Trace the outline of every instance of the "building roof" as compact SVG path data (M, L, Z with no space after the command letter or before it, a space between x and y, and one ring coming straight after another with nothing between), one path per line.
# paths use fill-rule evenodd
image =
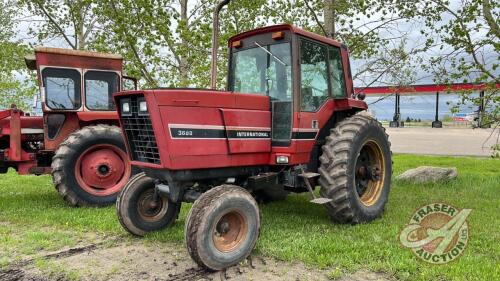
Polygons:
M455 83L451 84L434 84L414 85L410 85L401 87L393 86L360 87L355 87L355 94L363 92L367 95L388 95L397 93L398 94L434 94L437 92L446 92L469 91L478 91L485 90L492 87L488 87L485 83ZM500 90L500 84L496 84L496 88Z

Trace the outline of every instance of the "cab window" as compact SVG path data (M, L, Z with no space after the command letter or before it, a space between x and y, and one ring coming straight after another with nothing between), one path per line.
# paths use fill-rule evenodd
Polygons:
M87 71L84 76L85 80L85 87L86 107L91 110L103 110L101 111L115 110L115 106L112 98L112 94L119 91L119 75L113 72L99 71Z
M327 47L324 45L310 41L305 39L301 39L300 44L300 65L301 87L301 111L309 111L313 112L318 110L321 105L329 98L328 76L327 57Z
M346 90L345 83L344 74L340 49L341 48L330 46L328 48L329 53L330 75L330 80L333 97L338 98L346 98Z
M233 54L232 67L232 84L230 88L234 91L244 93L256 94L269 96L272 101L291 101L292 94L291 53L290 43L280 43L278 44L258 46L244 50L238 51Z
M80 108L81 104L81 79L80 72L74 69L50 68L46 68L42 70L42 78L45 89L45 103L50 109L57 110L72 110Z

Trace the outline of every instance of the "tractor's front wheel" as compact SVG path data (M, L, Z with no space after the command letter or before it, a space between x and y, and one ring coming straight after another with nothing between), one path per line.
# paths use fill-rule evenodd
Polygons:
M85 127L69 135L56 151L52 161L52 176L55 187L64 200L74 206L102 206L111 204L115 202L118 194L134 172L125 150L125 144L119 128L115 126L105 125L94 125Z
M320 177L319 182L321 186L321 196L332 199L331 203L325 204L332 219L337 222L353 224L372 221L381 215L387 202L391 183L392 167L390 144L385 130L378 121L369 116L358 114L340 121L331 131L331 135L326 138L326 144L322 147L323 153L320 158L321 164L319 169Z
M196 200L191 209L186 220L185 229L185 240L189 254L198 265L211 270L221 270L236 264L248 257L255 246L257 240L259 235L260 225L260 217L257 203L248 191L240 187L232 185L221 185L210 190L204 193Z
M138 236L142 236L149 232L162 229L172 225L177 218L180 210L181 203L175 203L171 201L166 197L155 191L155 185L153 179L147 176L143 173L140 173L131 178L118 197L116 204L117 215L120 223L130 233Z

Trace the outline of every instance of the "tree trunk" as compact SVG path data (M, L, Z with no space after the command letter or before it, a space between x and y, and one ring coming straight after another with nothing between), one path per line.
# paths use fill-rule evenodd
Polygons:
M500 38L500 28L491 11L491 4L488 0L484 0L482 5L483 15L487 23L490 28L490 32L496 36L498 38Z
M189 65L188 67L187 55L185 54L181 54L180 56L179 63L180 81L180 85L183 87L189 86L188 83L189 83L188 70ZM181 22L182 22L185 29L189 28L188 21L188 15L187 11L188 7L188 0L180 0L181 12ZM181 33L181 43L183 50L187 51L189 47L186 38ZM183 32L187 32L186 30Z
M324 0L324 23L326 34L327 32L326 36L330 38L335 39L336 33L335 26L336 14L335 10L334 3L335 0Z
M78 49L80 50L84 50L86 47L86 39L84 29L84 20L83 15L82 14L78 22L76 23L77 25L76 35L78 39L77 46Z

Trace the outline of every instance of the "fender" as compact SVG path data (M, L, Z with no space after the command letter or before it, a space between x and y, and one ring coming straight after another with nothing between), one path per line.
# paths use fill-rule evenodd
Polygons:
M346 98L348 99L335 99L334 102L335 108L339 110L353 110L357 112L357 111L366 110L368 109L368 106L365 101L355 99L351 98Z
M118 120L118 116L116 111L102 111L98 112L94 111L79 111L81 112L77 112L78 119L85 122L90 122L98 120Z

